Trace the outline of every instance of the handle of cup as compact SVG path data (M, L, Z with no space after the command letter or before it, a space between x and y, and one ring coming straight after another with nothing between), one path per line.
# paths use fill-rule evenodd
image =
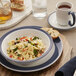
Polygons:
M75 16L74 12L69 12L68 15L72 15L73 19L73 23L72 24L70 20L68 23L71 27L72 26L75 24Z

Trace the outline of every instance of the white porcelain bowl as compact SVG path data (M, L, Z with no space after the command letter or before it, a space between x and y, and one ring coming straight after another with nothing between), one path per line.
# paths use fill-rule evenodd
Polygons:
M6 60L15 65L20 66L24 66L22 67L28 66L26 67L32 66L36 66L41 64L45 62L53 55L55 47L54 46L53 41L50 35L44 31L39 28L41 27L37 26L24 26L26 27L21 27L13 30L3 35L0 40L0 51L3 56L3 58L4 56ZM45 52L42 54L43 55L37 58L32 60L28 60L22 61L16 60L9 57L8 58L7 51L8 46L9 48L8 43L9 41L14 40L19 37L24 36L24 35L29 36L38 36L43 42L46 48L45 47ZM46 58L48 59L45 59Z

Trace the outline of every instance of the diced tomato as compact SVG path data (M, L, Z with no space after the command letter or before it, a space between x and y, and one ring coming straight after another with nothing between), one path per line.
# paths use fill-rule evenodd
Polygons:
M39 54L37 56L39 57L43 54Z
M44 53L44 51L41 52Z
M14 55L10 55L10 58L14 57L12 56Z
M22 60L24 60L24 57L22 57Z
M18 59L19 60L24 60L24 57L20 58L19 56Z
M18 60L22 60L19 56L18 59Z
M27 41L28 41L28 39L24 39Z
M24 52L26 50L21 50Z
M42 55L41 53L40 56Z
M24 52L26 50L23 49L22 51Z
M23 52L27 50L25 49L22 50Z
M30 38L31 41L34 39Z
M22 40L26 38L27 37L24 37L20 38L20 40Z
M27 50L28 48L27 47L22 50L23 52Z

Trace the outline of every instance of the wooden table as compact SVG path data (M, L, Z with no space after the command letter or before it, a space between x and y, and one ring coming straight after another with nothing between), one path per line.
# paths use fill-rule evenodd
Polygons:
M28 25L28 26L31 25L39 25L45 27L50 27L47 21L48 16L44 19L39 20L35 18L32 17L32 14L29 16L21 22L14 27L13 27L9 29L0 31L0 37L5 33L12 29L23 26ZM73 47L73 51L71 53L71 57L72 57L76 56L76 40L75 42L76 38L76 29L71 29L73 30L65 31L60 31L66 38L69 42L72 47ZM56 5L57 2L62 1L67 1L72 2L74 6L73 10L75 11L76 6L75 8L76 2L76 0L47 0L48 4L48 15L54 11L55 11ZM8 74L6 75L2 74L1 76L8 76ZM7 74L7 70L5 70L6 72ZM12 75L10 76L14 76L16 75ZM34 76L36 75L31 75ZM40 75L43 76L45 75ZM13 71L12 73L14 73ZM19 76L19 74L17 75ZM22 76L24 76L23 74ZM0 66L1 66L1 65L0 64ZM2 69L2 71L3 71L3 70ZM9 71L9 73L10 73L10 72ZM38 73L37 72L37 74L38 74Z

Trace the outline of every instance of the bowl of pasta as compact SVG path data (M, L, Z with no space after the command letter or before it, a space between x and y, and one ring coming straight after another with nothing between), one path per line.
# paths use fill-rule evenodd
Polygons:
M53 55L55 47L54 49L54 46L53 41L51 36L46 32L41 29L39 28L41 27L35 26L24 26L26 27L21 27L8 32L1 37L0 42L0 51L4 58L11 63L18 66L22 66L25 67L25 66L27 67L32 66L36 66L41 64L47 61L49 58L50 57ZM48 59L45 59L46 58Z

